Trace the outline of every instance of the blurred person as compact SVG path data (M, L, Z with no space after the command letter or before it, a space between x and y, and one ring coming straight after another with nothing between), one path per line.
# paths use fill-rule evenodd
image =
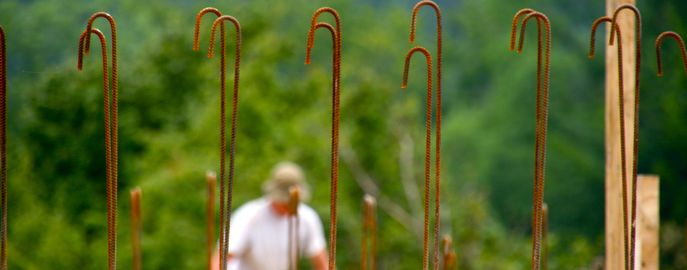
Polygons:
M227 269L232 270L288 270L288 228L290 189L297 186L300 190L300 202L298 206L298 237L299 257L308 257L314 270L327 270L327 255L326 244L321 220L314 210L303 202L309 198L309 188L306 182L302 169L294 163L288 162L281 162L274 167L270 178L263 183L263 197L247 202L232 213L228 248ZM215 250L212 259L213 263L212 270L220 270L219 250Z

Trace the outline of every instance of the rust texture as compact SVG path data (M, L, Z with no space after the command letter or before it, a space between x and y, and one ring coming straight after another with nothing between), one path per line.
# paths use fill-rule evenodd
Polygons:
M223 82L220 87L221 93L221 100L220 104L221 112L221 141L220 188L220 206L221 218L220 223L225 223L221 228L221 233L220 252L220 262L225 262L227 261L231 219L231 212L232 206L235 163L236 136L238 104L241 50L241 27L239 22L235 17L224 15L216 19L212 24L208 54L208 58L212 58L214 54L215 38L215 34L218 26L223 25L225 21L231 22L235 29L235 54L232 103L231 128L231 132L229 146L229 171L227 177L225 172L226 140L226 87ZM223 78L226 74L226 67L222 66L220 74ZM221 270L226 269L226 263L221 263ZM227 184L222 185L223 181Z
M4 30L0 25L0 182L0 199L2 215L0 218L0 269L5 270L7 269L7 243L8 237L7 194L7 141L6 137L7 123L6 111L7 101L6 96L7 92L6 55L6 39Z
M657 37L655 45L656 49L657 62L657 66L658 70L657 73L659 77L663 76L662 59L661 54L661 50L663 42L666 38L671 38L675 39L679 46L685 72L687 73L687 51L683 40L680 35L671 31L667 31L662 33Z
M363 199L363 221L362 228L361 251L361 270L373 270L377 269L377 228L376 205L376 199L370 195L365 195Z
M440 178L441 172L441 129L442 111L441 107L442 103L442 44L442 20L441 11L438 5L434 1L425 0L418 3L413 7L410 31L410 42L414 43L416 38L417 16L421 8L425 6L430 7L434 10L436 17L436 34L437 40L436 63L436 102L435 115L436 119L435 148L435 198L434 219L435 221L433 229L434 240L434 251L433 255L434 269L438 269L439 265L439 252L440 214L440 204L441 182Z
M457 264L457 256L455 251L453 248L453 241L450 235L447 234L442 237L442 254L443 258L442 262L443 266L442 270L448 270L455 269Z
M340 84L341 46L342 42L340 17L337 11L328 7L324 7L315 11L312 17L307 39L306 56L305 64L311 64L311 56L315 38L314 34L317 29L323 28L329 30L333 41L333 45L332 104L331 157L330 186L330 229L329 240L330 246L328 260L328 269L336 269L336 247L337 225L337 198L339 171L339 135L340 107ZM335 21L335 26L325 23L317 23L319 16L324 13L328 13L332 15Z
M430 52L423 47L418 46L411 49L406 55L402 83L401 88L407 88L408 74L411 58L413 54L418 52L425 55L427 67L427 89L425 113L425 150L424 173L424 193L423 206L424 213L423 236L423 258L422 269L425 270L429 268L429 210L430 191L431 147L431 141L432 89L432 58Z
M631 201L630 236L629 257L625 256L627 261L626 266L627 269L635 269L635 250L636 242L637 196L637 162L638 152L639 130L639 115L640 93L640 78L641 56L641 29L642 27L640 11L633 5L627 3L616 8L613 17L613 24L616 24L617 18L620 12L624 10L629 10L635 15L635 65L634 88L635 92L634 107L634 126L633 130L634 138L633 142L632 167L632 172L631 176L632 182ZM612 33L619 31L619 27L612 27L609 39L609 44L613 45L615 37ZM620 37L617 44L621 43Z
M622 200L623 210L623 222L628 225L629 219L628 201L627 190L627 173L626 150L625 136L626 132L625 123L624 105L622 101L624 100L624 90L623 58L623 50L622 43L618 41L617 48L618 68L619 72L618 76L619 86L619 107L618 105L619 115L620 138L621 162ZM620 27L609 17L605 16L597 19L593 24L591 33L589 57L593 59L595 52L595 35L599 25L603 23L610 23L612 27L611 35L615 34L620 41L622 37L621 30L614 31ZM623 226L624 232L624 238L625 268L628 269L629 265L629 261L627 260L630 256L630 239L628 226Z
M514 17L510 43L510 49L514 50L516 30L517 30L517 24L521 17L526 16L522 21L519 44L517 51L521 53L523 48L525 31L528 21L534 17L537 21L538 36L537 59L536 107L535 150L534 183L532 230L533 237L532 254L532 269L541 269L542 223L543 218L542 209L544 193L545 175L546 141L548 114L548 104L550 73L551 37L551 32L550 23L546 15L531 9L524 9L517 12ZM543 45L542 28L543 23L545 30L546 41Z
M101 47L103 67L104 117L105 132L106 166L107 219L108 227L108 269L112 270L116 269L117 232L117 194L118 170L118 77L116 24L114 18L106 12L96 12L89 19L85 30L81 35L79 40L77 69L81 71L83 64L83 54L89 54L90 50L90 46L91 34L95 34L99 39L101 43ZM108 70L107 55L107 46L104 34L99 30L92 26L93 22L99 18L103 18L108 21L111 29L111 37L112 41L111 50L111 70Z
M220 28L220 85L221 98L220 111L220 183L220 209L219 214L220 224L219 228L220 232L219 237L220 257L223 259L221 252L221 247L223 247L226 240L225 239L224 229L225 225L224 211L225 191L226 182L224 176L226 160L226 93L226 42L225 25L221 23ZM197 14L194 27L193 51L200 51L200 25L204 16L209 13L213 13L218 17L222 16L221 12L217 9L212 7L208 7L203 9ZM213 214L213 227L214 225L214 212Z
M142 190L138 187L133 189L130 193L131 199L132 237L132 255L133 260L132 269L137 270L141 270L142 268L141 236L142 232L141 198L142 194Z
M288 247L287 252L288 256L288 263L289 269L296 270L298 269L299 250L299 227L298 208L300 201L300 189L296 186L290 188L289 193L290 196L288 206Z
M208 269L211 270L212 268L212 257L214 248L215 213L215 203L216 183L217 181L215 172L206 172L207 192L208 190L207 197L207 224L206 235L207 241L206 245L207 251Z

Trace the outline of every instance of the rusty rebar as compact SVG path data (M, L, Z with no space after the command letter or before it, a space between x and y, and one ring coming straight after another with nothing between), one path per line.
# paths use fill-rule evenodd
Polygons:
M373 270L377 269L377 229L376 206L376 201L374 197L368 194L363 197L363 218L362 227L361 250L361 270Z
M289 189L288 216L288 248L287 250L288 266L290 270L298 270L298 262L300 253L299 244L300 239L299 234L299 223L298 209L300 202L300 189L298 186L294 186Z
M224 207L226 199L226 182L225 178L226 152L226 93L226 37L225 26L222 22L220 25L220 95L221 100L220 105L220 178L220 198L219 220L220 218L219 228L220 232L219 237L219 248L223 247L225 242L225 228L226 224L224 215L225 211ZM218 18L222 16L221 12L217 9L212 7L206 7L197 13L194 28L193 51L200 51L200 25L204 16L209 13L215 14ZM213 226L214 224L214 208L213 210ZM211 39L215 36L212 33ZM215 42L210 42L211 46Z
M527 14L522 22L518 52L522 52L524 41L524 36L528 20L534 18L537 20L538 32L537 66L536 103L535 154L534 181L533 212L532 225L533 240L532 253L532 269L540 270L541 264L541 248L542 226L542 207L544 194L545 174L546 144L548 113L548 103L550 80L551 31L550 22L545 14L529 9L525 9L517 12L513 20L517 22L520 16ZM542 22L545 27L546 41L544 53L543 74L542 79L542 43L543 41L541 28ZM517 27L512 28L511 38L511 49L514 44L514 37Z
M132 220L131 224L132 228L132 259L133 257L132 269L137 270L141 270L142 268L141 238L142 230L141 200L142 192L139 186L130 191L131 201L131 216Z
M417 46L409 50L409 51L406 55L403 75L403 79L401 87L405 89L407 85L410 62L412 55L417 52L424 54L427 66L427 89L425 113L425 149L424 184L424 196L423 200L424 212L423 241L423 270L427 270L429 266L429 262L428 258L429 254L429 247L428 243L429 239L429 208L430 192L431 148L431 136L432 94L432 58L430 52L423 47Z
M116 269L117 230L117 194L118 172L118 77L116 24L114 18L106 12L96 12L89 18L86 29L81 35L79 39L77 69L81 71L83 64L83 54L88 54L90 51L90 41L91 33L96 34L100 40L103 60L104 102L105 146L106 154L107 219L108 225L108 269L112 270ZM107 49L104 33L92 27L93 22L98 18L103 18L108 21L111 29L111 37L112 41L111 50L111 76L108 78Z
M206 245L207 251L208 269L212 270L213 260L212 262L214 248L215 220L215 194L217 181L215 172L209 171L206 173L207 193L207 215L206 219L207 225L206 235L207 241Z
M657 59L657 67L658 69L657 74L659 77L663 76L662 59L661 54L661 50L663 42L666 38L671 38L675 39L679 46L685 72L687 73L687 50L684 42L680 35L675 32L671 31L667 31L660 34L657 38L655 44Z
M451 235L445 234L442 239L442 258L443 270L450 270L455 268L457 264L457 256L455 251L453 247L453 241Z
M642 27L640 11L633 5L629 4L625 4L616 8L613 17L613 23L616 23L618 15L622 10L629 10L633 12L635 17L635 66L634 87L635 91L634 104L634 119L633 131L634 137L633 142L632 169L632 173L631 177L632 181L631 210L631 220L630 224L631 228L630 237L629 258L625 257L629 262L629 269L635 269L635 256L637 216L637 164L638 152L639 130L639 115L640 93L640 78L641 56L641 49ZM609 38L609 44L613 45L614 41L614 37L613 33L617 28L612 27L611 34ZM618 43L622 42L619 38ZM621 99L621 107L623 103ZM617 29L619 32L619 27Z
M628 260L630 252L630 232L627 225L629 222L629 216L627 188L628 184L627 179L626 142L625 136L626 132L625 124L624 93L623 55L623 51L622 42L618 42L617 46L618 80L619 84L618 89L618 97L619 103L618 107L620 136L620 146L622 198L623 215L624 249L625 260L624 263L626 269L630 269ZM619 30L619 25L607 16L598 18L593 24L591 32L589 58L593 58L595 53L595 35L599 25L603 23L607 23L611 24L611 35L615 34L618 40L622 40L622 31Z
M221 156L220 169L220 221L221 227L220 248L220 264L222 270L226 269L226 262L228 254L228 245L230 232L231 214L233 195L234 172L236 140L237 120L238 105L241 50L241 27L239 22L235 17L224 15L216 19L213 23L211 30L208 58L212 58L214 54L215 38L215 34L218 26L223 25L225 21L231 22L235 29L235 54L231 124L231 132L229 146L229 170L228 177L225 178L226 135L226 86L222 78L220 87L221 97L220 108L221 112L220 127L221 136L220 149ZM220 69L220 75L223 79L226 74L226 67L223 65ZM220 51L224 54L224 49ZM226 182L226 187L222 183ZM225 32L222 32L223 37Z
M336 247L337 225L337 199L339 171L339 132L340 110L340 79L341 51L342 41L340 17L337 11L328 7L323 7L315 11L312 17L307 39L306 54L305 64L310 64L311 60L311 53L314 46L314 34L317 29L323 28L329 30L332 36L333 51L332 96L332 101L331 158L330 185L330 231L329 238L330 246L328 260L328 269L336 269ZM317 23L317 20L322 13L328 13L332 15L335 21L335 27L326 23Z
M8 238L7 191L7 137L6 139L7 121L6 111L7 103L7 91L6 54L6 38L4 29L0 25L0 182L0 196L2 216L0 218L0 269L5 270L7 269L7 244Z
M439 264L439 248L440 218L441 168L441 135L442 111L441 107L442 103L442 34L442 28L441 11L439 7L435 2L429 0L425 0L417 3L413 8L412 15L410 33L410 42L414 43L416 35L417 15L420 9L424 6L430 7L434 10L436 17L436 30L437 40L436 63L436 101L435 116L436 120L435 147L435 198L434 219L435 221L433 230L434 238L434 251L433 255L434 269L438 270Z

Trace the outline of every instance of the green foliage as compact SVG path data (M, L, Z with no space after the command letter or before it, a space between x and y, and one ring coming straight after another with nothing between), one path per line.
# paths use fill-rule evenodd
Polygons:
M203 269L205 262L205 171L219 168L219 57L206 59L211 19L203 20L200 53L190 50L195 13L208 4L238 18L244 29L238 119L234 207L258 196L273 164L288 159L303 165L314 192L311 205L329 225L329 189L331 74L331 42L328 34L317 32L312 65L303 65L306 35L312 10L327 4L319 1L253 1L242 3L200 3L188 0L168 1L29 1L7 0L0 2L0 22L8 32L10 81L10 165L10 269L99 269L106 263L106 230L101 62L97 48L87 57L84 72L76 72L76 41L90 13L105 9L116 17L119 29L120 99L119 264L122 269L131 268L129 189L139 185L143 191L143 265L145 269ZM523 269L529 266L534 119L535 37L530 29L522 56L506 50L512 15L520 8L530 6L550 15L554 31L546 196L551 212L550 269L577 269L591 266L603 253L603 56L591 61L586 58L590 23L602 14L603 4L589 1L545 3L487 0L483 1L439 1L444 11L443 150L442 232L453 235L461 269ZM338 264L341 269L357 269L360 249L360 200L366 191L380 197L379 269L417 269L421 262L421 236L416 229L421 219L420 197L410 196L423 180L424 118L424 60L413 59L408 90L400 90L403 55L413 46L407 40L411 4L353 1L331 3L342 15L344 31L341 106L341 171L339 197ZM684 138L687 134L686 78L680 72L675 45L666 46L666 78L656 79L653 54L644 57L639 170L661 175L664 268L677 269L687 264L679 243L679 225L687 214L687 189L681 181L687 173ZM646 55L658 31L673 29L685 35L687 23L678 11L685 10L684 3L655 2L639 4L644 16ZM418 24L418 43L435 51L434 18L423 9ZM234 73L228 65L228 95ZM229 42L229 63L233 63L233 42ZM401 209L401 215L389 211L389 204ZM360 184L366 176L376 188ZM109 35L106 24L96 24Z

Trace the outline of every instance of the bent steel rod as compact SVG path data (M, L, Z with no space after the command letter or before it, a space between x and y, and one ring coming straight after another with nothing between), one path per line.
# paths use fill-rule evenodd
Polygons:
M298 208L300 201L300 189L296 186L290 188L289 192L288 215L288 246L287 251L288 263L289 269L294 270L298 270L299 248L299 243L300 239L299 234L299 223Z
M442 30L442 19L440 7L434 2L429 0L425 0L417 3L413 8L412 15L410 33L410 42L414 44L416 36L417 15L420 9L425 6L430 7L434 10L436 17L436 34L437 40L436 63L436 106L435 110L436 123L435 146L435 197L434 219L435 221L433 229L434 239L433 237L434 245L433 261L435 270L439 268L439 254L440 214L441 172L441 135L442 111L441 107L442 103Z
M317 9L312 17L307 39L306 56L305 64L311 64L311 59L312 49L314 46L314 34L317 29L323 28L330 32L333 41L333 45L332 104L331 159L330 184L330 234L329 241L331 246L329 250L328 263L328 269L336 269L336 247L337 225L337 199L339 171L339 140L340 100L340 84L341 46L342 42L341 33L341 25L340 18L337 11L328 7ZM335 21L335 26L316 21L322 13L328 13L332 15Z
M77 69L81 71L83 64L83 54L89 54L91 34L95 34L100 40L101 46L103 69L104 116L105 134L107 205L108 241L108 269L112 270L116 269L117 232L117 195L118 171L118 77L116 24L114 18L106 12L96 12L89 18L86 29L81 35L79 40ZM111 48L111 74L109 75L107 59L107 46L104 34L99 30L92 26L93 22L99 18L103 18L107 20L110 26L112 43Z
M405 61L403 77L401 88L405 89L407 85L410 61L414 53L421 53L426 57L427 71L427 84L426 89L427 93L426 97L425 116L425 149L424 172L424 196L423 200L424 212L423 237L423 242L422 269L427 270L429 266L429 214L430 187L431 151L431 128L432 84L432 58L430 52L423 47L417 46L411 49L410 49L405 58Z
M542 223L543 219L542 207L544 194L545 174L546 144L548 113L548 103L550 80L551 31L550 23L547 16L541 13L531 9L522 9L516 13L513 19L510 46L510 50L515 50L515 44L517 24L521 17L524 16L520 30L520 37L518 49L518 53L522 52L526 27L529 20L536 19L538 32L537 63L536 102L535 154L534 177L533 214L532 223L533 242L532 249L532 270L541 270ZM543 23L545 30L545 45L543 45L542 28ZM544 56L542 56L542 47L544 47ZM544 61L542 66L542 57Z
M374 197L370 195L365 195L363 199L363 217L362 228L361 251L361 270L375 270L377 262L376 258L377 254L377 229L376 206L376 201Z

